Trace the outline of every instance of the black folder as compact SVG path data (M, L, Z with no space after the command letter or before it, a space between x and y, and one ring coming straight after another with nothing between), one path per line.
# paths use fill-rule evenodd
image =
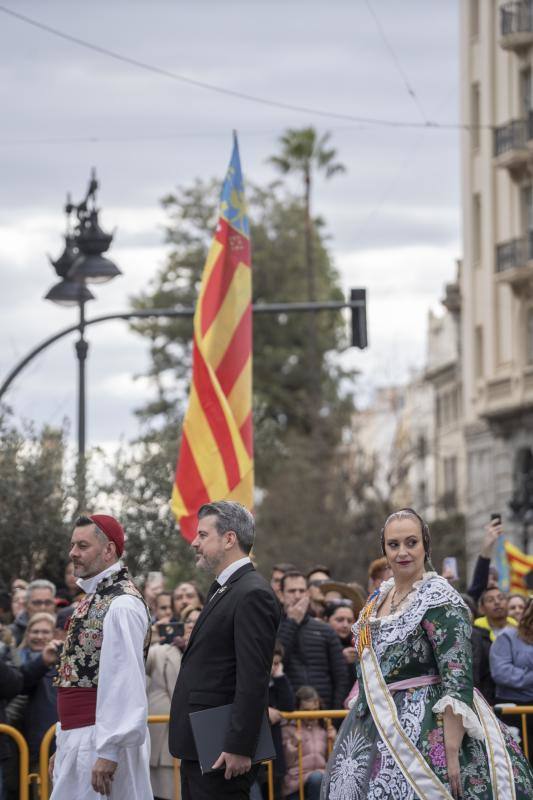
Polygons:
M230 725L232 704L230 704L195 712L189 714L192 729L202 774L215 771L211 768L224 750L224 740ZM272 759L276 757L269 721L265 711L262 723L257 748L251 763L256 763Z

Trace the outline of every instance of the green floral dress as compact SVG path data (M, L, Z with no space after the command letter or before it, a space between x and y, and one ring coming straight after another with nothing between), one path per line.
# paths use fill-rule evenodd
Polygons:
M375 613L394 584L392 579L383 584L370 619L373 648L386 684L425 676L439 676L439 683L391 692L402 728L446 788L450 791L447 774L442 713L449 706L462 717L466 732L459 755L464 800L513 800L513 797L497 797L492 788L484 733L473 704L471 625L467 608L457 592L435 573L426 573L409 602L403 605L396 614L378 618ZM359 695L339 732L322 785L321 800L422 800L409 783L379 735L368 707L360 671L358 667ZM533 800L533 775L523 753L505 727L501 726L512 767L516 800ZM359 627L357 622L353 629L357 642ZM423 800L431 800L426 793Z

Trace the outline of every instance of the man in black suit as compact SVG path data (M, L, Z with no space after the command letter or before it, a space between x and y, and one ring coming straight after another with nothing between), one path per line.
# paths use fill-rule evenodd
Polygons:
M279 604L269 585L255 570L248 555L254 542L254 520L250 512L236 502L220 501L202 506L199 511L197 535L191 544L196 554L198 567L208 570L217 577L209 593L206 604L195 625L184 654L171 705L169 733L169 747L172 754L181 759L182 800L248 800L256 769L250 764L257 745L262 720L268 704L268 690L276 633L280 616ZM233 703L230 726L225 737L224 749L214 765L218 771L202 775L189 719L190 712Z

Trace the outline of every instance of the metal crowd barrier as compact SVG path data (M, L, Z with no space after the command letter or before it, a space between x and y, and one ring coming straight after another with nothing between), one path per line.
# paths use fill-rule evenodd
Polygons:
M19 753L19 800L29 800L29 789L31 780L34 776L29 773L29 750L28 745L23 735L15 728L9 725L4 724L0 724L0 734L5 734L14 740L17 745Z
M54 723L48 730L43 738L40 746L39 765L39 776L35 776L40 786L40 800L49 800L50 790L50 785L48 769L51 742L55 734L56 726ZM180 800L180 783L179 760L173 759L174 800ZM148 724L167 724L169 721L169 715L152 715L148 717ZM26 795L20 795L20 800L29 800L29 796L27 792ZM25 740L21 736L25 745ZM28 767L29 765L29 755L28 757Z
M0 725L0 733L5 733L13 738L18 745L20 757L20 800L29 800L29 788L33 781L39 784L40 792L40 800L49 800L50 791L48 773L49 752L52 739L55 733L55 725L51 726L43 738L40 749L39 775L29 773L29 750L25 740L18 730L7 725ZM283 719L296 722L296 729L300 733L303 721L320 719L329 722L334 719L344 719L349 711L343 710L280 712ZM503 706L498 710L504 715L521 716L523 749L526 758L529 758L529 746L527 728L527 716L533 713L533 706L520 706ZM299 800L304 800L305 796L303 768L303 756L300 736L298 746ZM273 762L265 762L267 770L268 800L274 800L274 785ZM174 800L179 800L180 796L179 760L174 759ZM169 715L155 715L148 717L148 724L165 724L169 722ZM328 754L331 750L331 742L328 742Z
M527 714L533 714L533 705L523 706L515 705L517 706L510 706L504 705L499 708L499 712L504 715L513 715L521 717L521 723L522 743L524 754L528 760L529 758L529 747L527 725Z
M286 720L291 721L296 721L296 730L299 735L302 727L302 722L306 720L322 720L330 724L332 719L343 719L348 715L348 710L331 710L321 711L309 711L281 712L282 717ZM303 769L303 758L301 738L302 737L298 736L298 761L299 783L299 800L305 800L305 793ZM273 781L271 786L269 780L269 796L268 800L274 800ZM328 738L328 756L332 748L332 742ZM270 766L268 771L272 771L272 762L269 762Z

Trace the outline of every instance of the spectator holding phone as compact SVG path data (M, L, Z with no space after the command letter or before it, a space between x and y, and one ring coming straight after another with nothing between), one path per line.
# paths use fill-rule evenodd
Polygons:
M157 595L155 599L154 614L156 623L160 621L165 621L170 620L172 613L172 596L171 592L163 591Z
M491 559L494 554L494 547L499 538L503 533L503 528L500 514L495 513L491 515L491 521L485 528L485 533L481 550L476 562L470 586L466 592L478 603L485 589L494 587L498 585L497 576L490 570Z
M148 715L169 714L172 695L181 665L181 651L174 643L167 642L169 637L174 639L174 634L180 632L174 627L180 623L171 623L171 595L168 595L169 611L167 616L159 619L152 629L152 641L146 663L148 706ZM150 767L150 778L155 800L174 800L174 790L173 760L168 748L168 724L155 724L149 726L151 744Z

